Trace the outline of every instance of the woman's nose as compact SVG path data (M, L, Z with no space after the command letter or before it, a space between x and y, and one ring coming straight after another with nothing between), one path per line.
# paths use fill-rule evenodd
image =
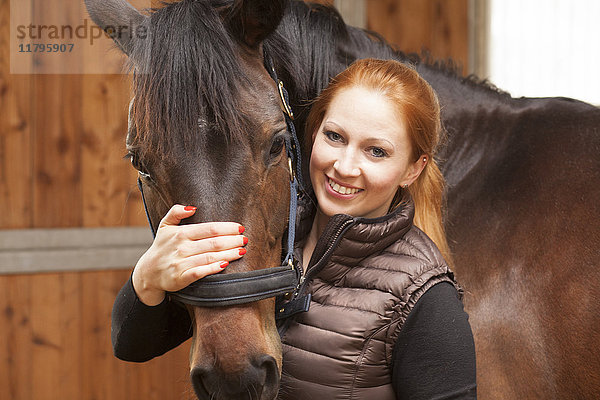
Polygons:
M345 152L339 156L334 163L333 168L340 176L355 177L360 175L360 169L357 162L356 163L355 157L347 152Z

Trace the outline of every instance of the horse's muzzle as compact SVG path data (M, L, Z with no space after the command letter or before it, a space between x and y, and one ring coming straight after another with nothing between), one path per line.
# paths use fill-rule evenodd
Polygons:
M233 375L226 375L214 369L208 369L201 367L194 367L191 372L191 378L194 389L198 399L231 400L273 400L277 396L280 378L277 363L274 358L268 355L262 355L249 364L247 368L239 374Z

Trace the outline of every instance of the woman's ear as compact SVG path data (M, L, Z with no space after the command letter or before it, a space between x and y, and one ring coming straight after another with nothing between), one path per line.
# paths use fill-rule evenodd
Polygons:
M418 178L429 161L429 156L423 154L413 163L410 164L405 177L401 184L404 187L409 186Z

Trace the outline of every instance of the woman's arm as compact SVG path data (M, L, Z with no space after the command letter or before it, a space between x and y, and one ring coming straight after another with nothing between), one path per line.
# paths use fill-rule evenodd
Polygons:
M231 222L220 222L180 225L181 220L194 214L196 208L174 205L161 222L152 245L138 261L130 278L120 291L113 305L111 336L115 355L124 360L142 362L163 354L189 338L192 332L191 320L186 309L168 298L166 292L180 290L202 277L222 271L232 261L241 258L246 251L239 251L249 240L241 234L244 229L239 224Z
M153 306L148 306L141 301L135 292L131 277L121 289L116 298L113 306L111 336L115 356L125 361L144 362L161 355L175 347L191 337L191 319L186 309L170 301L167 296L160 304Z
M409 315L400 333L394 348L392 371L392 381L397 399L476 399L476 373L475 350L471 328L456 290L451 284L443 282L433 286L420 298Z

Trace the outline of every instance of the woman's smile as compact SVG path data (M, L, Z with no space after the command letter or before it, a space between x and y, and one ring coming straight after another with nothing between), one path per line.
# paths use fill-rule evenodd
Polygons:
M364 190L338 181L337 181L326 175L327 188L329 193L337 197L345 199L351 199L355 197L360 192Z

